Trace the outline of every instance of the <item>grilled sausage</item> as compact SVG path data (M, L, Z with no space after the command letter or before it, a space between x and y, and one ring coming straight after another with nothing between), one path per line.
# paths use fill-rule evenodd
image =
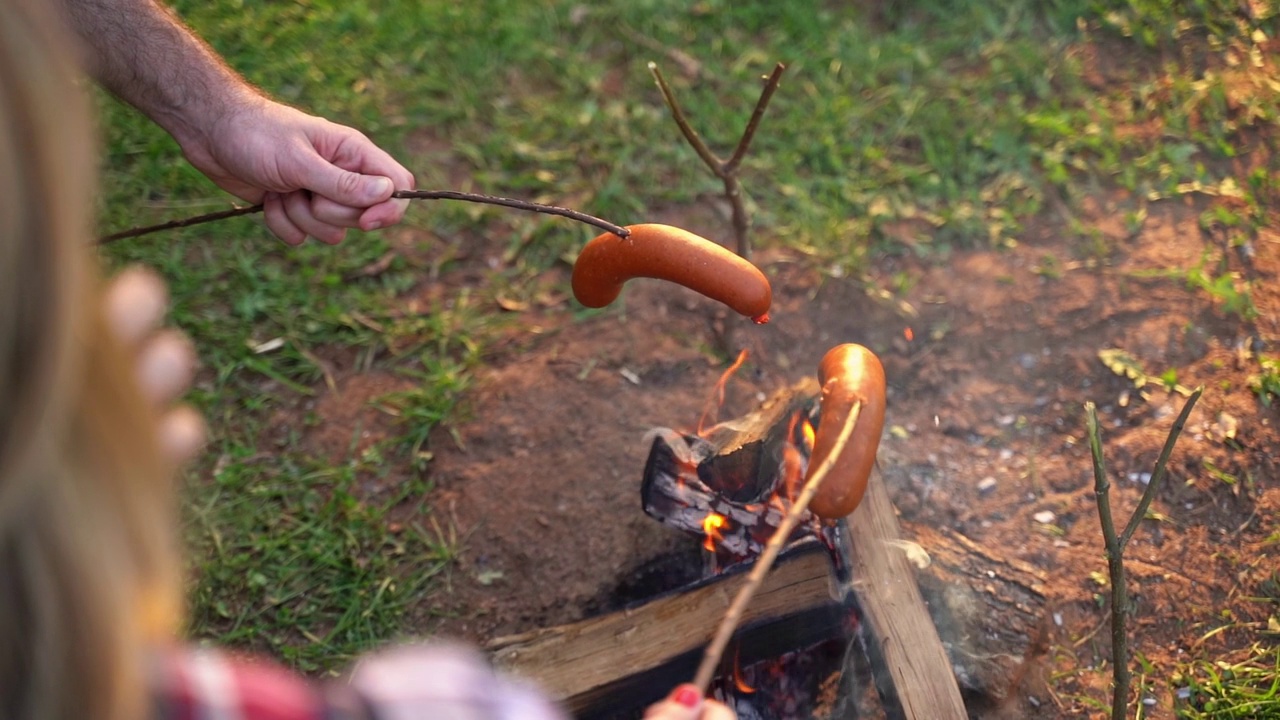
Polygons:
M625 282L636 277L654 278L677 283L723 303L758 323L767 322L772 297L769 282L762 272L751 263L720 245L680 228L658 224L640 224L627 227L631 234L625 239L608 232L596 237L584 247L574 265L572 280L573 293L580 303L591 308L604 307L617 298Z

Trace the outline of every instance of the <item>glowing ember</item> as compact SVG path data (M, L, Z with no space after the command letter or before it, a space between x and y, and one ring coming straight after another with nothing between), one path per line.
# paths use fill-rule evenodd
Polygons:
M748 356L748 351L744 348L739 354L734 363L724 372L716 383L714 406L709 399L708 405L698 423L697 434L705 437L707 421L723 405L726 387L729 380L744 364Z
M734 685L739 692L745 694L751 694L755 692L755 688L748 683L744 677L740 665L740 657L735 653L732 678Z
M641 490L644 512L663 523L695 536L704 550L707 576L735 568L756 558L773 535L803 487L816 432L816 382L779 395L776 403L740 421L715 425L701 436L658 427L646 436L651 445ZM833 552L839 528L804 513L789 542L812 536Z
M715 544L723 539L719 529L725 525L725 518L720 514L712 512L705 517L702 524L703 530L706 536L704 543L704 548L710 552L715 552L716 548Z

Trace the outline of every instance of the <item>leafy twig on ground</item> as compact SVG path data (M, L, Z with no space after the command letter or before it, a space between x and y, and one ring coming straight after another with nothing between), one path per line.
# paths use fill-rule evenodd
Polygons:
M804 512L843 451L857 422L862 405L860 401L853 405L829 454L812 474L766 546L765 550L756 561L746 582L735 597L726 613L712 641L707 647L693 683L705 694L726 647L741 620L742 615Z
M1122 532L1117 535L1111 511L1109 494L1110 482L1106 472L1102 451L1101 435L1095 405L1091 402L1085 403L1086 421L1089 436L1098 512L1106 550L1112 601L1111 613L1113 678L1112 720L1125 719L1131 678L1128 664L1127 623L1128 599L1123 554L1126 546L1143 519L1166 472L1167 462L1191 412L1204 390L1201 386L1191 394L1169 432L1148 484L1138 504Z
M453 200L494 205L564 217L596 227L624 238L630 234L629 229L576 210L516 199L455 191L394 191L391 198L417 200ZM171 229L176 229L261 212L262 204L205 214L149 226L137 227L104 236L99 239L99 244L106 244L122 239L131 238Z

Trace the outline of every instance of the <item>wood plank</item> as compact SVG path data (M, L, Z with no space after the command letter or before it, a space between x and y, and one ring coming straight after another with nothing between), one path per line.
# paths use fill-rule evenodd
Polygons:
M847 550L852 566L852 588L870 639L867 645L886 712L910 720L963 720L968 717L950 662L917 585L915 568L900 543L900 528L883 480L877 468L871 475L863 501L847 520L849 528Z

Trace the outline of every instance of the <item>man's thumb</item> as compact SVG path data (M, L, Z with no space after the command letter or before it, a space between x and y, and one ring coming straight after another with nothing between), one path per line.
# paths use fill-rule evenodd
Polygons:
M308 189L340 204L352 207L364 208L389 200L394 190L393 182L389 177L355 173L331 166L332 170L326 174L316 186Z

